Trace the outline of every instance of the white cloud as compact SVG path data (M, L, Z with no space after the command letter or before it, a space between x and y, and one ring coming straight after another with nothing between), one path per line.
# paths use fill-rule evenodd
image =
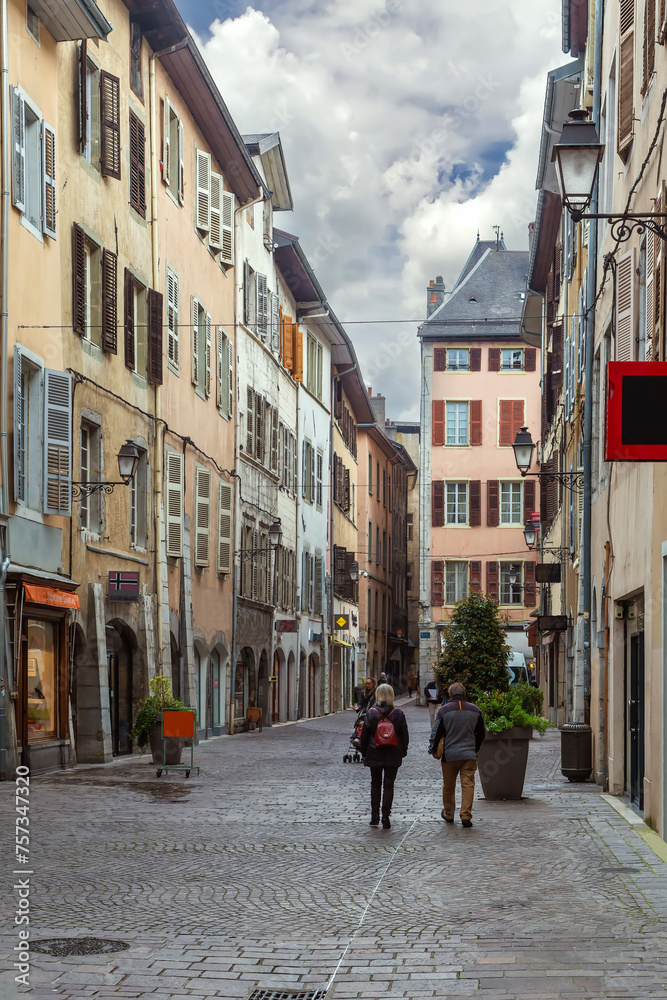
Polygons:
M534 188L546 71L568 60L560 51L560 0L477 0L473 3L390 0L382 7L373 0L305 1L280 5L268 15L249 7L237 18L215 23L201 48L241 132L281 131L295 203L294 217L284 219L285 228L298 234L307 254L323 244L337 249L318 255L317 275L342 322L357 320L420 319L424 313L428 280L441 272L450 286L471 250L479 227L483 238L491 238L494 223L503 227L508 248L527 248L527 225L535 206ZM369 381L388 396L387 413L396 418L417 416L419 362L415 324L365 325L349 322L348 328Z

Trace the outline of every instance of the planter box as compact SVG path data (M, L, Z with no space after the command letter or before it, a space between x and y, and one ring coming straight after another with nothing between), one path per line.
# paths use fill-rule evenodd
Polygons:
M181 738L168 738L166 741L166 760L164 753L164 745L162 735L162 713L159 713L157 717L155 727L152 734L150 743L152 754L153 764L159 765L180 764L182 753L186 740Z
M491 800L519 800L522 796L528 757L529 743L532 736L532 727L516 727L500 733L487 732L486 737L478 755L478 769L485 798Z

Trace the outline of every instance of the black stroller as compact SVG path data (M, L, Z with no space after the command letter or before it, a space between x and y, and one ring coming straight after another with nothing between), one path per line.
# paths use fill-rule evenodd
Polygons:
M368 705L359 709L354 725L353 732L349 738L350 748L344 755L343 760L344 763L351 762L359 763L363 760L360 748L360 737L366 715L369 710L374 705Z

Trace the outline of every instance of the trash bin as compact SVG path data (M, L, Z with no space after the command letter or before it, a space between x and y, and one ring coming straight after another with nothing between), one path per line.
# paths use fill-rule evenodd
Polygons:
M592 730L589 725L581 723L567 723L560 729L561 735L561 773L571 781L587 781L592 771Z

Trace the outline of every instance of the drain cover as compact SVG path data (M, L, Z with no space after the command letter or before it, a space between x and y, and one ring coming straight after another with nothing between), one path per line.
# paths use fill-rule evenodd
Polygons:
M247 1000L325 1000L326 994L326 990L304 991L265 989L255 989Z
M126 942L86 937L84 938L70 938L50 939L31 942L31 950L41 953L57 956L80 956L93 954L112 953L128 949L130 945Z

